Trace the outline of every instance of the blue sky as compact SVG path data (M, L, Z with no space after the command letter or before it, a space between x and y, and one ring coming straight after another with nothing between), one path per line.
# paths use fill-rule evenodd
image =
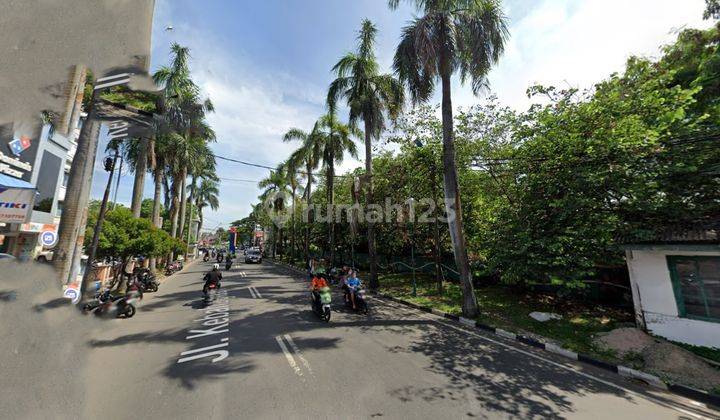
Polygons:
M388 10L385 0L292 0L236 1L156 0L153 34L152 69L168 62L170 42L177 42L191 48L193 77L218 109L209 119L218 134L218 142L212 146L217 154L273 166L287 157L295 145L281 143L281 135L291 127L309 129L316 118L323 113L326 90L332 79L330 68L342 54L354 48L356 33L363 18L370 18L378 26L377 55L381 66L388 72L401 28L415 13L407 3L395 11ZM657 56L660 45L672 41L674 31L683 27L704 27L710 24L701 20L704 0L505 0L504 6L509 22L511 37L502 61L490 74L491 89L502 102L517 109L525 109L529 104L524 92L530 85L538 83L585 88L619 70L630 55ZM254 183L223 181L221 187L221 208L206 214L206 228L223 225L247 215L259 192ZM218 161L218 173L222 178L259 180L268 174L265 170ZM458 107L466 107L484 100L473 96L470 88L455 81L453 89L453 104ZM121 180L117 201L129 204L132 188L132 174L125 174ZM107 178L98 165L93 184L93 198L100 198ZM340 170L346 170L363 164L348 158ZM145 197L152 197L152 180L147 176Z

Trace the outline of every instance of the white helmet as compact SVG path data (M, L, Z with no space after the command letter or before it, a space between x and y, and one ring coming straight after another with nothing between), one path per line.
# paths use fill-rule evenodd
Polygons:
M214 265L213 263L213 268L214 270L218 270L219 268L219 264L215 263Z

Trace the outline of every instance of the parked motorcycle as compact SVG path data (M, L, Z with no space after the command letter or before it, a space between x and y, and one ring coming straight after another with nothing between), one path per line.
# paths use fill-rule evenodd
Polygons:
M142 285L143 291L150 292L154 292L158 291L159 287L159 283L156 278L154 274L147 269L142 269L137 273L136 277L139 283Z
M311 306L314 313L322 320L326 322L329 322L331 315L331 291L329 287L324 287L319 289L317 293L319 298L316 299L311 293Z
M136 309L133 303L137 299L135 293L131 293L121 296L113 296L107 289L95 295L95 299L84 304L82 309L85 314L92 313L97 316L101 316L113 313L118 317L130 318L135 315Z
M165 270L165 275L167 276L171 275L176 272L181 270L183 267L183 265L181 261L176 261L169 264L168 265Z

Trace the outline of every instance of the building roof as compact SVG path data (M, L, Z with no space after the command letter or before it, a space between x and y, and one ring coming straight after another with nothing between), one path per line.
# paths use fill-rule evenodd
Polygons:
M630 241L626 241L625 249L656 248L670 247L677 249L684 247L720 249L720 222L714 222L712 223L706 223L690 225L676 226L648 233L644 235L638 235Z

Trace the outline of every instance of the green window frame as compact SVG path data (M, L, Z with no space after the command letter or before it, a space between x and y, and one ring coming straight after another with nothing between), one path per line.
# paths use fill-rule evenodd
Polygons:
M667 261L678 311L680 317L720 323L720 256L667 256ZM718 271L709 270L714 264L718 267Z

